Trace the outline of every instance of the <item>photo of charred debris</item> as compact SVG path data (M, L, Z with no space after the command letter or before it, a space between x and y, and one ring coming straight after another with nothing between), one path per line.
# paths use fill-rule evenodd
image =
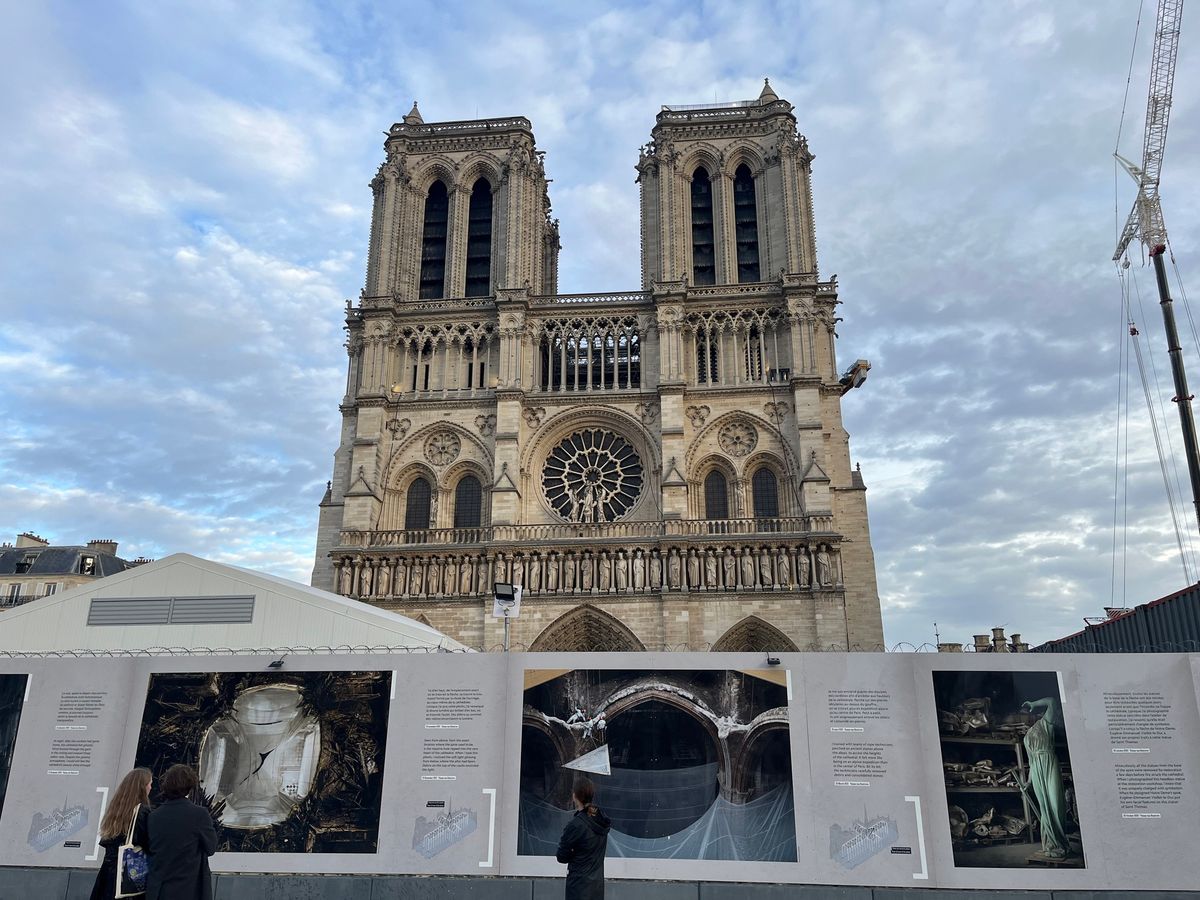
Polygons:
M9 777L14 757L17 731L21 715L28 675L22 674L0 674L0 815L2 815Z
M175 762L192 765L200 775L200 801L212 810L218 833L219 852L376 853L392 672L257 672L165 674L151 675L135 763L153 770L156 781Z
M949 815L949 828L956 867L1006 867L1081 868L1085 866L1058 675L1054 672L934 671L933 686L939 721L939 734Z
M613 823L608 842L608 856L794 862L797 857L786 677L784 671L732 671L529 670L525 674L521 748L518 854L553 857L561 831L575 811L570 797L576 776L584 775L596 784L596 802Z

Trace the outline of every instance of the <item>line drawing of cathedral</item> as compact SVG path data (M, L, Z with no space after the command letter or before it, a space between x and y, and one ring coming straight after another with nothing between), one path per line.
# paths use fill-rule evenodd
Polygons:
M366 285L357 304L346 302L348 377L332 480L321 503L313 585L417 618L471 646L489 648L502 642L502 621L491 618L493 581L513 582L525 588L520 617L512 621L512 648L555 651L882 649L882 622L862 477L852 466L840 408L842 394L860 383L870 365L861 359L840 377L835 352L837 284L818 277L811 196L811 156L789 104L766 84L756 100L697 106L663 106L637 164L641 215L641 289L622 293L558 294L559 224L551 216L544 161L527 118L425 123L416 107L387 133L385 159L371 183L374 197Z

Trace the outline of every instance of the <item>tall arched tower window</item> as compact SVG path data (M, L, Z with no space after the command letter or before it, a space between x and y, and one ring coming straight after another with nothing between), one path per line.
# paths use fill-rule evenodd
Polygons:
M479 178L472 189L469 206L465 296L489 296L492 252L492 223L493 199L491 186L487 179Z
M775 518L779 516L778 482L775 473L770 468L764 467L756 471L752 479L752 490L754 509L755 518Z
M713 204L711 182L707 169L700 167L693 173L691 185L691 213L693 280L694 285L710 285L715 283L715 258Z
M759 251L755 186L754 179L747 165L743 164L736 169L734 180L734 215L735 221L738 282L755 282L760 280Z
M446 262L449 205L446 185L439 179L430 187L425 204L419 295L421 299L436 299L443 297Z
M729 510L727 481L723 473L714 469L706 477L704 481L705 515L706 519L725 519L729 517Z
M423 477L418 477L408 487L406 502L405 530L423 530L430 528L431 487L429 481Z
M455 492L454 528L476 528L481 525L482 507L482 492L480 480L472 475L466 475L458 482Z

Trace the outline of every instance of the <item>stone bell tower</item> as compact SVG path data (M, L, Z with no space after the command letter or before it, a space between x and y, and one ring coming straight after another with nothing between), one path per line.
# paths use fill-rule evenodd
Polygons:
M834 346L837 283L819 279L813 234L809 152L790 106L766 85L757 99L723 104L663 107L638 160L642 239L642 283L638 291L561 295L557 290L558 226L551 217L543 159L524 118L424 123L416 107L387 133L384 161L375 180L367 283L358 303L347 305L348 378L333 476L322 506L313 584L426 621L471 646L497 645L502 628L490 615L493 582L523 584L526 599L512 634L514 648L559 650L879 648L882 630L862 477L852 466L839 404L870 367L862 361L840 376Z

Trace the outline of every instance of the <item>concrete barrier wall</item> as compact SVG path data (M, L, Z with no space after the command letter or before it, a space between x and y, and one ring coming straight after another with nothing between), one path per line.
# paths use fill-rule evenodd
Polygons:
M461 900L562 900L564 887L562 879L472 878L377 876L216 875L214 900ZM606 900L924 900L981 900L1119 900L1132 896L1128 891L1036 891L917 889L684 882L611 881L606 887ZM95 877L94 870L0 867L0 900L88 900ZM1132 895L1139 900L1196 900L1200 892L1140 891Z

